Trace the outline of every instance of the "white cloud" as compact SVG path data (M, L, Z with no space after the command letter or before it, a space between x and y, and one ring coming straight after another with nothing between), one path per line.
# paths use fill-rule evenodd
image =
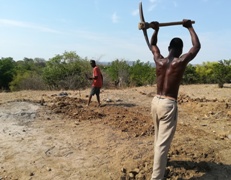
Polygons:
M132 14L134 16L138 15L139 13L139 9L137 9L133 11Z
M149 8L148 9L149 12L153 10L158 4L160 1L161 0L149 0L149 1L151 4Z
M175 1L173 1L173 3L174 7L178 7L178 3Z
M19 21L12 20L6 19L0 19L0 25L3 25L15 27L24 28L35 29L39 31L47 32L52 33L62 33L58 31L53 29L38 25L30 23Z
M158 4L154 4L152 5L148 8L148 10L149 12L153 10L157 5Z
M114 23L118 23L119 19L119 18L116 12L114 12L112 16L112 22Z

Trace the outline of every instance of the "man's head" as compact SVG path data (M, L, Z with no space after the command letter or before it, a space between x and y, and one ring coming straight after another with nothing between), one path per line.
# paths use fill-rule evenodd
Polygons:
M174 50L174 53L176 57L179 57L181 55L183 48L183 42L180 38L174 37L176 38L173 38L170 42L168 50L169 48L169 52L170 50Z
M96 64L95 60L90 60L90 63L93 68L94 66L95 68Z

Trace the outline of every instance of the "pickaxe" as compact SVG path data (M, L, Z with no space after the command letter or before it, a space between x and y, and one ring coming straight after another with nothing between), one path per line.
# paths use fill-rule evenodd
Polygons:
M150 28L150 23L146 22L145 21L143 13L142 2L141 1L139 5L139 9L140 19L142 21L138 24L138 28L139 30L143 30L143 33L147 44L150 50L151 50L151 46L149 42L147 31L148 28ZM178 25L182 25L183 23L183 21L176 21L178 22L173 22L159 23L160 28L161 27L166 26ZM193 25L195 22L196 21L192 21Z

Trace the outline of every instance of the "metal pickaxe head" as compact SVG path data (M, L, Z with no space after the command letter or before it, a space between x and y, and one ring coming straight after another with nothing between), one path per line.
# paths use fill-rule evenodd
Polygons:
M151 46L149 42L147 31L147 29L151 27L150 24L151 23L145 22L145 21L143 13L142 2L140 2L139 6L140 22L139 24L138 22L138 29L143 31L144 36L147 44L150 50L151 50ZM177 25L181 25L185 22L181 21L176 21L178 22L173 22L159 23L159 27L168 26ZM195 22L195 21L191 21L193 25Z
M139 7L140 21L141 19L140 26L138 24L139 29L144 31L143 32L143 33L147 44L150 50L151 50L151 46L149 42L147 31L147 30L149 27L148 23L145 23L145 21L143 13L142 2L140 2Z

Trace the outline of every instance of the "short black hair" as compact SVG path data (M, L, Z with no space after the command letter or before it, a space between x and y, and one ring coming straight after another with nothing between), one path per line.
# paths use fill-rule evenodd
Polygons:
M183 42L180 38L176 37L174 38L170 41L170 43L169 48L172 49L172 48L177 49L182 49L183 47Z
M96 63L95 60L90 60L90 64L95 64Z

